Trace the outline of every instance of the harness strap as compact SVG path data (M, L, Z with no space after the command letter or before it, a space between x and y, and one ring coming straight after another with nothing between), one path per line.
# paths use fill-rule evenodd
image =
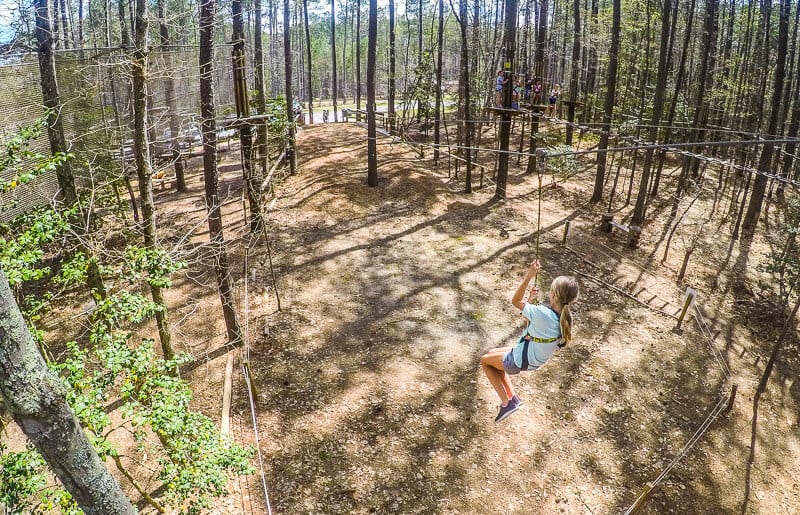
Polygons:
M523 343L522 356L522 363L520 369L523 371L528 371L529 366L528 353L529 344L532 342L537 343L551 343L557 341L561 337L551 338L541 338L532 336L526 333L519 341Z
M521 371L528 371L529 366L528 353L528 348L530 341L530 336L526 335L523 346L522 358Z

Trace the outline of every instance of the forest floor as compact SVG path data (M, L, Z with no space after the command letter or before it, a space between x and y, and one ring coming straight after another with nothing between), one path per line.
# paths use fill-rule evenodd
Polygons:
M695 201L684 216L669 217L670 202L653 203L638 250L626 248L624 235L599 232L600 214L608 206L589 203L594 180L594 166L569 178L543 179L540 221L536 175L523 175L524 162L510 173L506 201L493 201L493 186L465 195L463 179L433 168L429 151L422 159L413 148L378 137L379 185L366 186L366 128L340 123L305 127L298 139L298 173L278 184L268 213L271 250L280 303L278 308L264 241L243 253L248 237L242 217L241 176L234 151L221 164L220 190L228 200L223 211L241 314L247 313L248 344L231 352L226 346L215 281L207 262L196 261L167 293L177 348L208 358L188 374L196 392L195 407L219 421L226 361L234 356L231 432L238 442L256 443L241 363L248 355L257 397L255 407L264 474L232 480L231 495L217 505L217 513L265 513L264 485L275 513L619 513L634 503L645 485L657 479L727 397L732 384L739 386L733 410L715 417L696 443L660 482L643 513L800 513L800 444L797 346L784 348L759 406L755 450L751 448L754 391L784 318L758 291L756 266L768 250L762 241L729 250L725 212L704 225L690 222L710 217L711 202ZM574 307L574 340L538 371L512 378L526 407L498 426L493 423L499 401L477 364L480 356L491 347L514 344L524 321L509 299L537 250L544 267L539 279L544 290L555 275L579 274L583 292ZM155 194L164 244L202 245L207 239L199 160L195 157L187 194L168 190ZM697 305L677 332L675 328L685 285L698 289ZM695 233L701 236L680 289L674 282ZM662 185L663 194L674 189L671 166ZM680 218L682 224L671 239L669 230ZM565 246L562 241L566 221L571 223ZM665 263L661 259L668 241L672 247Z

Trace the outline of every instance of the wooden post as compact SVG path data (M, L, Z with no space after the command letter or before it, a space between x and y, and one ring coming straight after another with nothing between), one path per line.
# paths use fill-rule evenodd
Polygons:
M731 411L733 407L738 387L738 385L736 384L732 384L729 396L728 402L724 411L726 413Z
M642 492L636 500L624 513L624 515L632 515L638 513L641 509L647 502L650 498L657 487L652 484L648 482L645 486Z
M680 331L683 320L689 308L693 304L696 294L696 290L687 286L686 293L686 298L681 312L677 321L676 330Z
M639 241L641 234L641 227L633 225L629 226L628 239L628 247L635 249L638 247Z
M229 353L227 360L224 378L223 399L221 426L220 432L224 435L230 435L230 415L232 391L232 376L234 360L233 353Z
M562 239L562 245L566 245L567 238L569 233L570 225L570 221L566 221L564 227L564 233Z
M613 221L614 215L611 213L603 213L601 218L601 222L600 229L602 232L611 233L612 231L612 227L611 222Z

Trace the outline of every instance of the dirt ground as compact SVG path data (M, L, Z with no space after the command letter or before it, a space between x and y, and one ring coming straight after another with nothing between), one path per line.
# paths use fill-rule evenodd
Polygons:
M783 319L756 291L756 264L764 259L764 244L729 250L724 215L706 228L680 288L675 283L694 225L670 237L669 204L652 206L639 250L626 248L624 235L598 232L600 214L607 206L590 204L594 167L567 179L544 179L539 220L537 178L512 169L506 201L494 201L491 186L466 196L462 177L449 176L445 160L436 171L429 151L421 158L413 148L380 136L378 140L380 182L374 189L366 185L366 129L343 123L309 126L298 136L298 173L277 185L268 213L271 255L277 285L272 282L266 245L260 240L244 258L248 234L242 217L241 180L235 149L222 161L220 187L227 200L223 212L239 305L248 336L245 348L227 349L214 278L201 248L207 237L202 175L192 174L185 195L168 190L156 194L163 246L179 246L193 264L167 293L176 347L192 352L200 363L189 375L196 393L195 407L219 421L227 358L234 356L231 431L237 441L254 445L256 437L241 363L248 360L257 396L254 405L264 473L231 481L231 495L219 503L217 513L266 513L265 489L275 513L555 513L618 514L632 505L648 482L658 486L642 513L800 513L800 447L796 344L784 349L758 410L756 448L750 449L754 391ZM499 400L477 365L480 355L491 347L513 344L524 322L509 300L535 252L538 239L542 287L558 274L579 274L583 293L574 308L574 340L539 370L512 379L526 406L499 426L493 423ZM685 285L698 289L697 303L678 332L675 328ZM739 388L732 411L714 416L735 383ZM710 207L698 201L684 219L701 218ZM729 270L748 270L749 287L738 286L742 276ZM672 177L666 177L662 192L673 191ZM668 239L671 247L667 261L660 262ZM562 245L565 221L571 229Z

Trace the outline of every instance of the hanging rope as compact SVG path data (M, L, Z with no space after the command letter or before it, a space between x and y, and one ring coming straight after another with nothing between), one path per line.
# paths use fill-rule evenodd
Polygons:
M535 252L536 260L539 260L540 237L541 229L541 210L542 188L542 180L543 176L546 172L546 159L547 153L543 150L537 151L537 156L539 160L539 166L537 166L538 190L538 204L537 219L536 242ZM534 278L534 287L538 289L538 271Z

